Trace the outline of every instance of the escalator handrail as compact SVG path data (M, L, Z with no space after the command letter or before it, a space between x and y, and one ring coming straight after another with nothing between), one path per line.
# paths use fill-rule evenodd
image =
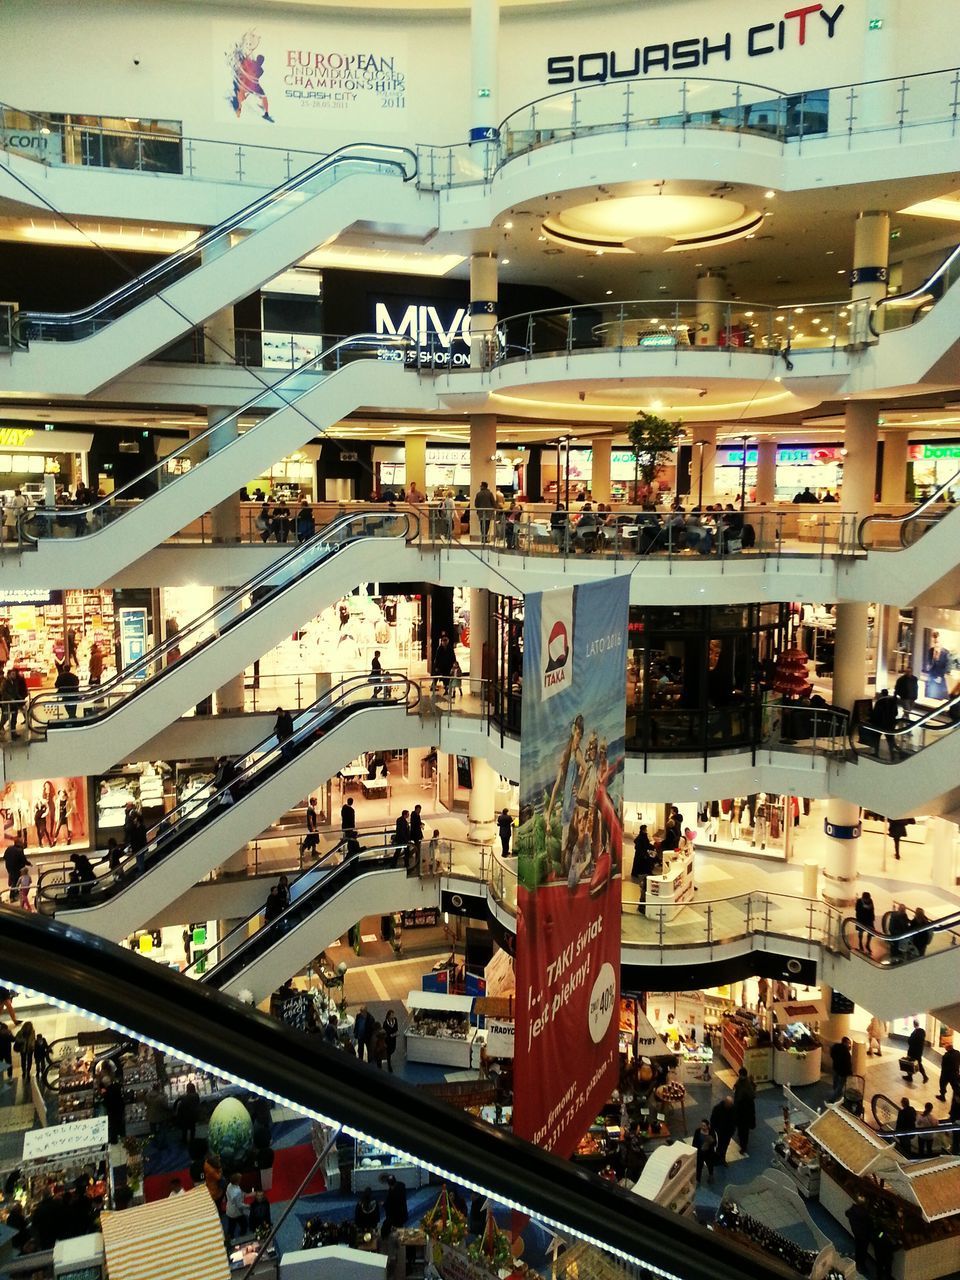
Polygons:
M946 734L950 733L960 725L960 720L949 719L943 723L939 718L950 713L953 708L960 708L960 691L936 706L925 711L921 716L898 729L893 730L877 729L868 723L862 727L874 730L880 736L897 738L908 737L919 729Z
M744 1280L745 1254L731 1242L663 1208L612 1186L569 1161L557 1158L387 1075L374 1069L211 988L76 928L4 906L0 931L0 979L9 987L50 996L68 1010L85 1013L124 1032L318 1120L343 1124L347 1136L367 1139L408 1156L448 1179L492 1195L512 1208L600 1245L633 1266L653 1267L681 1280ZM793 1273L770 1258L755 1257L748 1266L756 1280L787 1280Z
M219 951L233 938L241 934L246 937L250 927L264 912L264 906L260 905L242 919L224 935L208 946L197 947L197 954L193 961L181 971L185 974L190 974L201 961L207 962L213 954ZM347 836L342 836L336 843L309 866L305 867L288 883L291 892L302 879L321 868L333 857L344 850L348 842ZM387 829L375 831L357 832L355 837L358 841L363 838L382 837L384 842L389 834ZM214 963L209 973L219 964L219 960Z
M937 1127L917 1130L897 1131L886 1127L884 1122L877 1113L876 1103L880 1100L888 1104L890 1108L899 1115L903 1108L887 1095L878 1093L871 1096L870 1106L873 1118L877 1126L876 1134L886 1140L898 1141L904 1138L932 1138L941 1134L960 1132L960 1124L938 1121Z
M164 276L174 274L179 266L232 232L240 228L253 217L312 180L328 169L350 161L368 164L386 165L400 172L405 183L417 176L417 155L409 147L371 142L358 142L343 145L239 209L192 241L136 277L87 307L71 312L20 311L16 321L22 326L31 323L66 326L94 319L109 307L145 289ZM389 153L379 157L352 153L366 148Z
M871 549L865 545L864 538L866 527L872 523L900 525L900 545L904 546L903 537L904 529L913 521L922 517L926 511L939 502L943 494L960 482L960 469L946 481L941 484L921 503L910 511L900 515L878 514L870 514L860 520L857 530L857 538L860 549L867 551Z
M929 920L923 925L911 928L899 934L886 933L881 929L857 921L855 916L845 916L841 922L841 937L849 948L848 929L859 931L878 942L886 944L900 945L922 935L960 930L960 909L938 918ZM874 957L866 956L869 961ZM917 959L924 958L918 955Z
M182 840L177 840L178 829L190 819L211 811L220 813L238 802L233 789L242 790L240 801L246 800L259 784L256 777L266 768L273 777L273 764L285 765L284 747L273 732L234 763L243 766L245 761L250 762L225 785L203 797L192 796L160 819L141 853L149 864L151 850L158 855L163 844L167 846L161 858L153 858L154 865L176 851ZM371 690L369 674L359 674L341 681L296 717L293 737L289 741L294 748L302 748L332 714L339 716L346 708L386 708L415 706L419 698L419 684L399 674L383 673L390 676L392 688L403 687L405 696L386 702L372 697L354 701L349 695ZM137 853L129 853L123 857L118 868L98 878L86 894L69 892L77 887L61 880L55 882L66 890L57 899L49 891L49 880L58 873L53 869L40 874L36 893L37 901L68 901L73 909L91 908L136 883L138 877L128 874L137 866ZM182 834L187 841L199 833L192 823Z
M28 706L29 724L35 733L81 727L105 719L129 703L129 699L152 686L182 662L188 661L208 642L223 635L266 604L275 605L278 594L329 562L332 557L364 537L377 537L365 532L368 523L404 517L403 530L382 536L397 540L411 541L419 532L419 516L415 510L399 506L393 510L375 509L340 515L305 542L297 545L278 560L214 603L185 628L156 646L128 665L134 671L152 666L158 668L151 676L137 682L128 670L118 671L108 682L67 693L54 690L44 690L31 697ZM82 719L58 718L43 720L38 717L38 708L45 706L103 704L113 693L132 683L134 687L125 697ZM230 613L258 588L271 586L271 581L293 566L302 556L308 559L307 568L299 575L285 579L276 589L232 617ZM201 641L180 658L176 665L164 666L163 659L180 648L186 639L208 626L215 626L217 617L227 612L227 621L206 641ZM359 522L364 532L329 546L327 553L313 559L313 553L323 548L338 531Z
M879 300L870 308L869 319L869 326L872 333L877 337L881 335L875 324L875 318L882 307L893 304L903 303L913 299L922 299L925 295L930 293L932 288L946 273L952 264L960 259L960 244L949 251L945 258L929 277L920 285L905 294L888 294Z
M202 979L218 987L233 979L278 942L289 936L291 930L304 923L303 917L310 917L318 904L324 906L331 891L335 892L361 875L380 870L398 868L399 847L389 842L369 847L346 857L336 866L327 868L323 876L305 893L294 901L275 919L266 923L220 961Z
M279 391L304 373L308 373L338 351L353 346L368 345L376 350L386 347L410 348L413 339L401 335L358 333L339 340L299 366L286 372L275 382L261 390L244 404L181 445L111 493L89 505L79 506L34 508L19 520L20 535L24 542L35 542L41 540L24 528L26 521L38 514L49 520L55 520L62 511L65 519L96 525L96 513L115 505L118 498L142 484L147 478L162 472L170 462L194 450L198 444L210 438L228 422L239 419L267 400L272 399ZM280 398L284 401L277 413L296 402L302 392L298 392L290 399ZM214 455L209 454L195 465L200 465ZM342 369L338 369L325 376L334 377ZM156 492L169 487L158 484ZM131 495L130 501L142 505Z

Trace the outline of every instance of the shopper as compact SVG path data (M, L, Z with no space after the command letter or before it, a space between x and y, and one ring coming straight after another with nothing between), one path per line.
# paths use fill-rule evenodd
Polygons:
M463 699L463 671L458 661L455 656L451 670L451 676L449 688L451 703L458 697Z
M861 1276L866 1276L869 1248L874 1232L874 1217L867 1206L866 1196L858 1195L856 1199L846 1211L846 1215L855 1244L855 1266Z
M20 907L28 912L32 910L30 902L30 894L32 886L32 878L30 869L32 864L27 860L25 860L18 879L19 902Z
M363 1061L366 1049L368 1024L372 1019L365 1004L361 1006L355 1018L353 1033L355 1041L357 1059Z
M433 876L437 871L440 855L440 829L434 829L431 838L421 859L421 876Z
M255 1235L272 1226L271 1209L265 1191L257 1189L254 1194L254 1199L249 1208L248 1217L248 1223L249 1231Z
M247 1230L244 1193L240 1184L240 1174L234 1171L229 1178L226 1190L225 1199L226 1236L228 1240L244 1235Z
M888 834L893 842L895 853L895 859L899 861L901 857L900 848L901 841L905 838L908 826L913 824L913 818L906 818L904 819L893 819L888 821Z
M387 1175L387 1189L384 1207L384 1216L382 1233L385 1237L393 1230L402 1229L406 1224L409 1217L406 1188L404 1184L398 1181L394 1175Z
M907 713L911 712L917 701L919 692L918 678L910 672L903 672L897 678L894 688L894 695Z
M898 745L894 736L899 716L899 705L896 698L890 694L887 689L883 689L874 703L870 715L870 727L873 731L874 758L880 757L881 737L885 738L889 749L891 760L898 756Z
M923 1112L916 1119L916 1129L928 1131L935 1130L940 1123L933 1113L933 1103L929 1101L924 1104ZM933 1137L925 1135L918 1137L918 1151L921 1158L930 1158L933 1154Z
M39 1031L35 1036L34 1051L35 1072L39 1084L44 1087L46 1083L45 1075L52 1062L52 1058L49 1043Z
M503 808L497 819L497 825L501 844L502 854L504 858L509 856L513 827L513 820L507 808Z
M846 1080L852 1073L852 1045L849 1037L843 1037L840 1041L834 1044L830 1051L833 1073L833 1087L830 1102L838 1102L843 1095Z
M294 728L292 714L281 707L277 707L274 731L278 741L282 760L287 761L293 757L294 744L293 738Z
M882 1043L887 1034L887 1024L874 1014L867 1028L868 1044L867 1056L881 1056Z
M932 938L932 925L923 908L918 906L914 912L913 919L911 925L912 929L921 931L913 935L911 941L919 956L923 958ZM929 924L930 928L923 928Z
M447 634L443 633L440 637L438 645L433 656L432 669L435 689L438 685L440 690L445 696L448 691L455 661L455 654Z
M319 818L317 797L309 797L305 818L306 831L301 846L301 853L305 856L308 852L315 858L319 857L319 845L320 839L318 831Z
M917 1112L908 1098L902 1097L901 1104L895 1123L895 1133L902 1135L910 1134L917 1129ZM910 1157L912 1153L912 1137L904 1136L897 1139L897 1148L905 1157Z
M869 891L863 891L856 901L855 906L855 916L857 923L857 950L870 955L871 930L875 928L875 905ZM866 943L864 948L864 938L866 938Z
M410 810L404 809L396 822L393 843L397 851L395 861L401 858L405 864L411 839Z
M383 1022L383 1030L385 1038L386 1052L386 1061L388 1072L393 1073L392 1060L397 1048L399 1032L399 1022L393 1009L388 1009Z
M910 921L904 903L895 903L889 917L888 928L891 940L890 945L890 959L895 962L899 961L902 957L901 945L897 939L910 930Z
M907 1073L907 1080L912 1084L914 1072L919 1071L925 1084L928 1082L928 1076L926 1072L923 1057L926 1040L926 1032L917 1019L913 1019L913 1028L908 1039L906 1057L918 1065Z
M297 542L303 544L314 536L316 529L316 525L312 508L305 496L301 501L297 514L295 523Z
M24 1081L25 1091L30 1092L28 1083L33 1074L33 1068L36 1038L36 1034L32 1022L26 1021L21 1024L14 1039L14 1046L20 1059L21 1075Z
M283 906L278 887L275 885L270 888L263 908L264 920L264 928L269 927L279 917L283 910Z
M290 510L286 502L281 498L275 501L270 517L271 523L271 530L277 543L287 543L290 529Z
M372 697L375 700L380 698L384 691L382 676L382 665L380 661L380 650L375 650L371 660L371 667L369 677L369 681L373 689Z
M418 868L424 834L424 829L422 817L422 805L418 803L414 807L410 820L410 842L413 850L414 866Z
M341 828L344 833L350 833L355 832L357 827L356 812L354 805L354 801L352 797L348 797L341 809Z
M734 1107L736 1115L737 1139L741 1154L747 1155L750 1132L756 1128L756 1085L746 1069L740 1068L737 1081L734 1087Z
M373 1031L369 1046L369 1050L376 1068L382 1070L387 1054L387 1045L386 1036L382 1024L375 1020L373 1024Z
M221 1205L225 1186L220 1158L214 1153L208 1152L205 1158L203 1168L203 1177L205 1185L211 1197L219 1209Z
M769 1006L769 1000L770 986L769 981L766 977L760 976L757 983L758 991L758 1010L761 1006L766 1010Z
M0 698L4 705L4 711L9 716L11 739L17 740L20 735L16 732L18 717L22 717L26 727L26 718L25 707L27 696L27 688L24 676L15 664L9 669L3 682Z
M11 902L16 900L21 871L27 860L23 845L16 840L6 848L3 856Z
M380 1217L379 1207L369 1188L365 1188L356 1206L354 1220L359 1233L363 1236L374 1233L379 1225Z
M877 1269L877 1280L893 1280L893 1263L896 1252L901 1246L900 1238L889 1222L882 1221L876 1231L873 1242L873 1246Z
M714 1106L710 1118L710 1127L716 1139L716 1154L715 1165L722 1168L726 1168L726 1154L731 1139L736 1129L737 1125L734 1096L728 1095Z
M263 502L261 508L254 521L256 530L259 534L262 542L266 543L270 537L271 529L269 506L267 502Z
M199 1120L200 1106L200 1099L196 1086L192 1081L188 1081L185 1088L185 1092L177 1098L174 1107L174 1119L180 1130L183 1143L189 1150L196 1138L196 1128Z
M477 512L481 543L486 544L489 539L489 533L493 513L496 507L496 501L495 494L490 489L487 480L482 480L474 499L474 506Z
M640 914L646 915L646 901L647 879L654 873L656 865L656 850L649 837L646 824L642 824L639 830L634 843L634 856L631 875L639 882L639 901L638 910Z
M696 1161L696 1181L700 1186L703 1169L707 1168L708 1183L712 1185L716 1156L716 1149L717 1143L716 1136L711 1128L710 1120L705 1118L701 1122L693 1136L692 1143L697 1152Z
M942 1102L946 1102L946 1089L949 1084L955 1097L960 1091L960 1049L952 1046L944 1051L941 1063L938 1098Z

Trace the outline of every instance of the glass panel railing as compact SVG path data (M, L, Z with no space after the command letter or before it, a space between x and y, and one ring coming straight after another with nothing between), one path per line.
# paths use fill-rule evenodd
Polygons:
M37 908L48 915L65 906L84 909L110 899L210 826L223 811L251 798L253 793L355 711L372 707L403 712L415 705L420 692L416 684L398 675L392 679L392 699L386 703L377 697L367 675L350 677L323 694L314 704L293 719L292 732L281 740L274 731L243 756L228 762L209 789L191 797L162 818L155 828L137 830L112 865L101 865L95 879L71 880L68 867L55 868L40 874L36 895Z
M277 594L319 568L346 547L363 538L407 539L415 533L416 519L405 511L385 510L342 517L234 590L228 593L197 618L108 681L95 687L39 693L29 703L29 723L32 734L43 736L50 731L106 718L110 713L128 704L131 699L159 683L175 664L185 661L252 617L257 610L276 605Z
M892 294L879 300L872 308L869 321L871 331L876 335L908 327L924 316L960 278L960 244L947 254L943 261L922 284L904 294Z
M960 692L914 718L909 712L898 720L892 730L875 727L868 723L860 725L857 730L860 746L866 751L872 751L874 758L885 764L896 763L923 750L953 734L960 722Z
M328 190L343 178L360 173L399 174L405 182L416 173L416 156L406 148L361 143L341 148L236 212L180 250L90 306L71 313L60 314L36 311L21 311L16 319L20 338L25 341L72 341L86 338L154 296L203 263L204 255L219 257L228 252L240 239L275 223L313 197Z
M285 410L316 388L320 380L361 359L383 359L393 350L403 350L410 345L408 339L379 335L358 334L337 343L300 367L284 375L243 405L167 455L139 475L92 504L55 508L41 507L33 509L20 520L18 540L7 545L25 546L48 538L85 536L96 532L123 516L151 495L217 454L219 444L227 448L240 432L241 423L261 415L260 420L247 429L269 431L272 416Z
M849 952L855 952L876 966L885 967L916 962L927 956L952 950L960 945L960 911L955 910L937 919L917 919L914 912L912 920L905 910L886 913L879 929L858 921L853 916L842 919L841 932L842 941Z
M955 508L955 494L960 484L960 470L937 486L921 503L911 510L899 515L873 514L865 517L859 522L857 530L857 543L862 550L897 550L912 545Z

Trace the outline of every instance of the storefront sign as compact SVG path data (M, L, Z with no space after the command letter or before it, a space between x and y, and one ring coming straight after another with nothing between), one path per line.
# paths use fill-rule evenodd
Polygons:
M133 608L121 608L118 612L120 634L122 670L126 669L143 657L147 646L147 614L145 609ZM142 670L137 677L142 677Z
M781 446L776 449L776 464L811 465L832 462L839 462L842 458L841 448L835 446L823 447ZM736 466L743 466L743 449L720 448L718 461L719 465ZM755 466L758 461L758 451L756 447L748 447L746 459L747 466Z
M407 106L408 42L403 34L391 33L389 47L366 42L373 28L339 24L324 18L322 25L305 22L263 22L247 27L241 18L215 23L212 74L217 119L315 129L324 126L384 131L402 129Z
M486 1050L489 1057L509 1059L514 1059L515 1026L513 1022L487 1020L486 1025Z
M625 684L629 583L620 577L557 592L530 594L525 599L524 642L524 735L521 747L520 808L525 817L513 844L518 858L517 996L514 1129L519 1135L564 1157L569 1155L617 1083Z
M0 427L0 450L16 452L21 451L46 454L76 452L89 452L92 442L92 432L49 431L5 425Z
M21 589L6 589L0 602L0 609L18 605L30 605L39 606L55 604L62 604L62 591L25 588Z
M468 307L428 303L375 301L373 325L375 334L410 338L416 346L412 349L386 348L382 355L384 359L402 360L408 366L426 365L430 367L456 366L467 367L470 362L470 317Z
M960 459L960 444L924 444L922 445L911 445L908 449L909 458L914 461L923 461L943 459Z
M697 35L666 42L653 43L627 50L606 50L550 56L547 60L547 84L555 86L602 83L645 76L653 72L670 73L717 67L732 60L735 53L744 53L752 59L800 48L810 48L814 55L835 37L837 24L846 4L827 5L816 3L788 9L776 20L755 24L742 31Z

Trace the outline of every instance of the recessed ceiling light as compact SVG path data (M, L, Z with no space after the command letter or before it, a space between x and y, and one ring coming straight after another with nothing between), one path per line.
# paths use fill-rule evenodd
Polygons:
M841 274L841 275L845 274L845 270L843 269L838 269L837 274Z
M826 252L826 256L830 256L834 255L835 251L833 250L827 250Z
M607 296L611 296L613 292L613 289L609 289L605 291L606 295Z
M794 314L803 314L804 308L802 307L796 307L794 310Z
M662 285L660 286L659 287L659 291L664 291L668 290L666 285Z
M748 318L752 318L754 314L753 310L749 310L744 312L745 317Z
M784 315L777 315L774 319L778 322L783 322L785 318Z
M767 210L769 211L765 211L763 217L768 218L773 215L773 211L771 210Z
M542 242L546 242L547 241L547 237L543 235L539 235L541 236L538 236L538 241Z
M510 264L510 260L509 258L505 258L501 260L501 265L505 266Z
M764 193L766 199L770 199L775 198L776 193L772 190L768 190Z
M509 220L504 223L504 229L509 230L513 229L514 223Z

